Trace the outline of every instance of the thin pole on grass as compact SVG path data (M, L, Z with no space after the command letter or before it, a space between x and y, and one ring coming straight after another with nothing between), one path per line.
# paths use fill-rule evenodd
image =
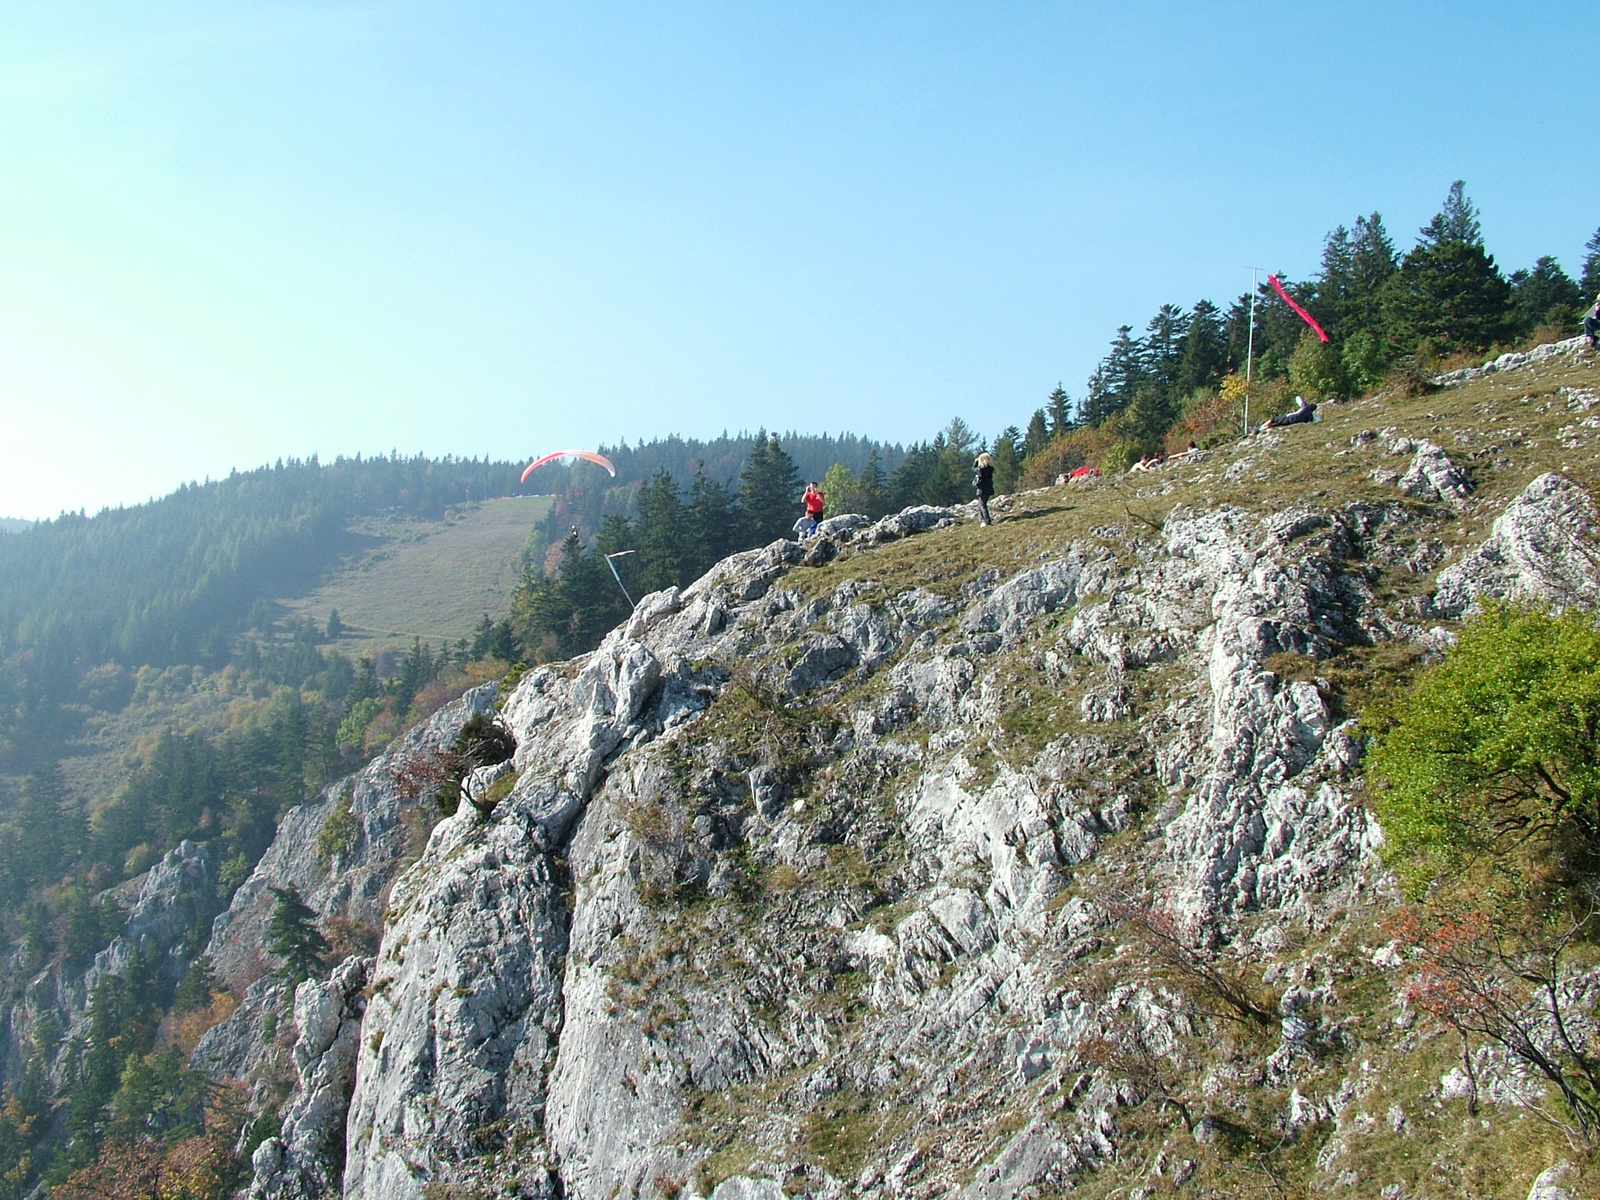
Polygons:
M1252 285L1251 289L1247 341L1247 360L1246 387L1244 399L1242 436L1248 436L1250 430L1249 417L1249 406L1253 359L1254 318L1258 288L1258 274L1261 268L1252 267Z

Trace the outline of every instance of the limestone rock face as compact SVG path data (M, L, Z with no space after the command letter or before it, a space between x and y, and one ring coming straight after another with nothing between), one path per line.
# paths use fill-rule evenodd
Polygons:
M543 846L540 817L514 806L492 826L483 829L473 806L462 805L455 816L437 826L422 860L395 885L390 922L375 964L356 1062L356 1085L349 1112L344 1190L349 1196L419 1196L430 1181L451 1179L451 1167L489 1149L481 1140L494 1122L506 1120L538 1125L545 1103L547 1060L561 1017L558 968L566 946L564 917L559 911L561 890Z
M1006 1197L1071 1188L1076 1174L1118 1154L1121 1110L1140 1102L1127 1078L1097 1066L1108 1051L1163 1057L1197 1030L1186 998L1133 975L1086 982L1119 905L1147 905L1187 948L1278 944L1357 895L1380 837L1355 798L1360 749L1318 675L1334 648L1423 635L1410 608L1378 602L1372 564L1438 562L1411 527L1417 506L1399 502L1271 512L1176 507L1158 529L1114 526L939 593L874 569L880 544L941 534L962 512L914 509L874 524L843 522L825 535L846 567L814 572L813 548L782 542L727 559L688 587L648 595L591 656L527 672L501 706L518 751L468 787L516 773L507 796L486 816L464 803L391 886L379 952L294 995L294 1088L281 1137L259 1152L254 1193L265 1200L339 1185L350 1200L486 1194L596 1200L625 1195L774 1200L781 1194ZM1472 570L1440 573L1436 607L1489 594L1597 594L1574 522L1594 520L1589 498L1559 476L1543 476L1505 511ZM1281 991L1279 1046L1260 1067L1263 1082L1288 1092L1327 1035L1317 1017L1329 987L1307 977ZM196 1053L249 1070L245 1045L282 995L265 979ZM315 839L309 818L266 872L336 895L303 861ZM1414 447L1413 469L1439 500L1453 497L1444 463ZM1285 1129L1325 1121L1331 1102L1294 1091ZM1225 1118L1196 1111L1189 1133L1199 1143L1229 1136ZM1196 1167L1177 1157L1164 1169L1180 1185ZM972 1140L1004 1108L1004 1136ZM443 739L481 696L426 736ZM253 900L217 926L224 941Z
M909 1069L936 1095L969 1039L997 1037L1002 1076L1030 1083L1065 1069L1089 1031L1135 1016L1153 1030L1181 1028L1183 1016L1137 990L1077 1008L1054 1001L1027 947L1081 937L1096 919L1081 903L1058 905L1064 886L1149 799L1152 774L1188 796L1163 832L1175 910L1201 942L1223 936L1239 913L1270 906L1293 912L1352 877L1372 836L1341 783L1357 752L1311 682L1284 679L1266 664L1275 654L1315 658L1381 621L1360 578L1344 570L1383 515L1292 511L1265 520L1226 509L1172 514L1158 541L1074 545L1009 577L976 580L964 602L852 580L810 599L784 582L803 563L791 543L735 556L689 587L643 598L630 621L574 669L538 668L523 678L503 711L518 740L515 787L486 822L467 806L437 828L422 859L396 884L364 1022L349 1120L345 1195L396 1200L530 1162L542 1173L518 1185L589 1198L677 1189L698 1169L689 1099L783 1077L812 1099L846 1086L892 1096ZM1085 677L1084 715L1105 726L1127 719L1137 671L1177 672L1164 718L1128 747L1086 735L1050 741L1030 762L981 777L961 748L1001 719L992 663L1030 647L1044 667ZM887 837L904 841L894 880L901 914L889 929L857 926L859 897L845 887L832 913L801 909L775 925L714 905L691 932L662 922L684 888L731 897L752 860L797 876L841 860L827 848ZM1094 1092L1077 1125L1026 1124L967 1188L976 1197L1054 1185L1107 1151L1113 1091ZM821 988L842 969L860 972L871 1023L841 1059L838 1034L794 997L814 972ZM768 748L742 748L700 729L708 703L740 694L771 710ZM828 811L812 820L797 787L793 744L822 736L813 753L843 764ZM882 675L825 734L784 717ZM893 540L954 521L948 510L908 511L858 543ZM720 1183L716 1195L765 1194L779 1187L774 1166ZM896 826L884 825L869 799L886 775L902 777ZM922 1170L908 1147L878 1173L905 1181ZM925 749L896 740L912 722L936 731Z
M352 1083L371 960L353 956L337 967L327 981L307 980L300 984L294 995L294 1019L298 1033L292 1050L299 1086L281 1115L280 1134L263 1142L251 1160L256 1173L249 1192L253 1200L313 1200L339 1188L343 1170L346 1111Z
M447 748L466 719L492 708L496 687L485 684L439 710L357 774L328 787L314 801L285 813L274 841L225 911L215 918L206 950L219 976L243 997L231 1015L205 1033L190 1057L190 1066L216 1080L238 1080L250 1084L257 1109L274 1106L272 1077L287 1074L301 1080L282 1115L304 1103L306 1128L337 1127L337 1151L315 1148L330 1144L319 1131L291 1141L287 1124L281 1142L262 1150L265 1168L257 1172L257 1187L298 1197L301 1189L338 1186L343 1163L344 1121L352 1084L355 1037L361 1006L348 996L347 1027L318 1083L308 1085L295 1054L305 1032L297 1027L298 997L272 971L278 966L263 953L266 925L276 901L270 889L294 887L320 916L349 922L348 928L368 931L374 948L389 900L389 890L409 849L428 819L421 806L434 806L430 795L408 796L400 778L408 760ZM318 838L331 816L343 806L349 810L349 837L335 847ZM358 955L339 970L348 972L365 959ZM303 1090L313 1085L315 1100Z
M1560 341L1543 344L1529 351L1506 353L1480 367L1464 368L1442 374L1433 378L1432 382L1439 387L1452 387L1486 376L1536 365L1561 357L1576 355L1587 345L1582 335Z
M1488 540L1457 563L1438 573L1432 608L1441 615L1455 617L1471 611L1485 598L1539 601L1565 606L1594 596L1600 588L1600 569L1593 549L1597 518L1594 501L1584 490L1560 474L1552 472L1538 476L1494 522Z
M1572 1200L1572 1192L1567 1188L1560 1185L1570 1172L1571 1164L1563 1162L1548 1168L1536 1177L1528 1192L1528 1200Z

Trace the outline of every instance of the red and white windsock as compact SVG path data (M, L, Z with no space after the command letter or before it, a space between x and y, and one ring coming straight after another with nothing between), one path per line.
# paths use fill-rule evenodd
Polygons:
M1276 276L1269 273L1267 277L1270 284L1277 293L1294 312L1309 325L1323 343L1329 342L1329 338L1317 322L1303 307L1290 297Z

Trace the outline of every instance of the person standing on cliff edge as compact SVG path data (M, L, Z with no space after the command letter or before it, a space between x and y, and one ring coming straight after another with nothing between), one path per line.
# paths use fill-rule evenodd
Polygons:
M808 483L802 499L804 511L801 520L809 524L808 536L815 534L817 525L823 518L826 503L824 495L816 482L812 481Z
M988 526L992 524L987 502L994 492L993 479L994 469L992 456L986 451L978 455L974 465L974 481L981 524Z

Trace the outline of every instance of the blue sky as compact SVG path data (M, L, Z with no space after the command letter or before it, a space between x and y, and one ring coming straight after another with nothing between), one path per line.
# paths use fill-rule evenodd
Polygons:
M35 517L142 500L187 481L288 456L419 451L516 458L549 448L763 426L917 439L960 415L988 435L1026 416L1060 379L1076 398L1118 323L1143 324L1161 302L1226 301L1248 288L1251 264L1310 275L1328 229L1377 208L1404 248L1458 177L1481 209L1488 246L1507 271L1550 252L1574 273L1600 218L1595 37L1581 12L1549 4L827 4L141 3L8 0L0 25L0 515Z

